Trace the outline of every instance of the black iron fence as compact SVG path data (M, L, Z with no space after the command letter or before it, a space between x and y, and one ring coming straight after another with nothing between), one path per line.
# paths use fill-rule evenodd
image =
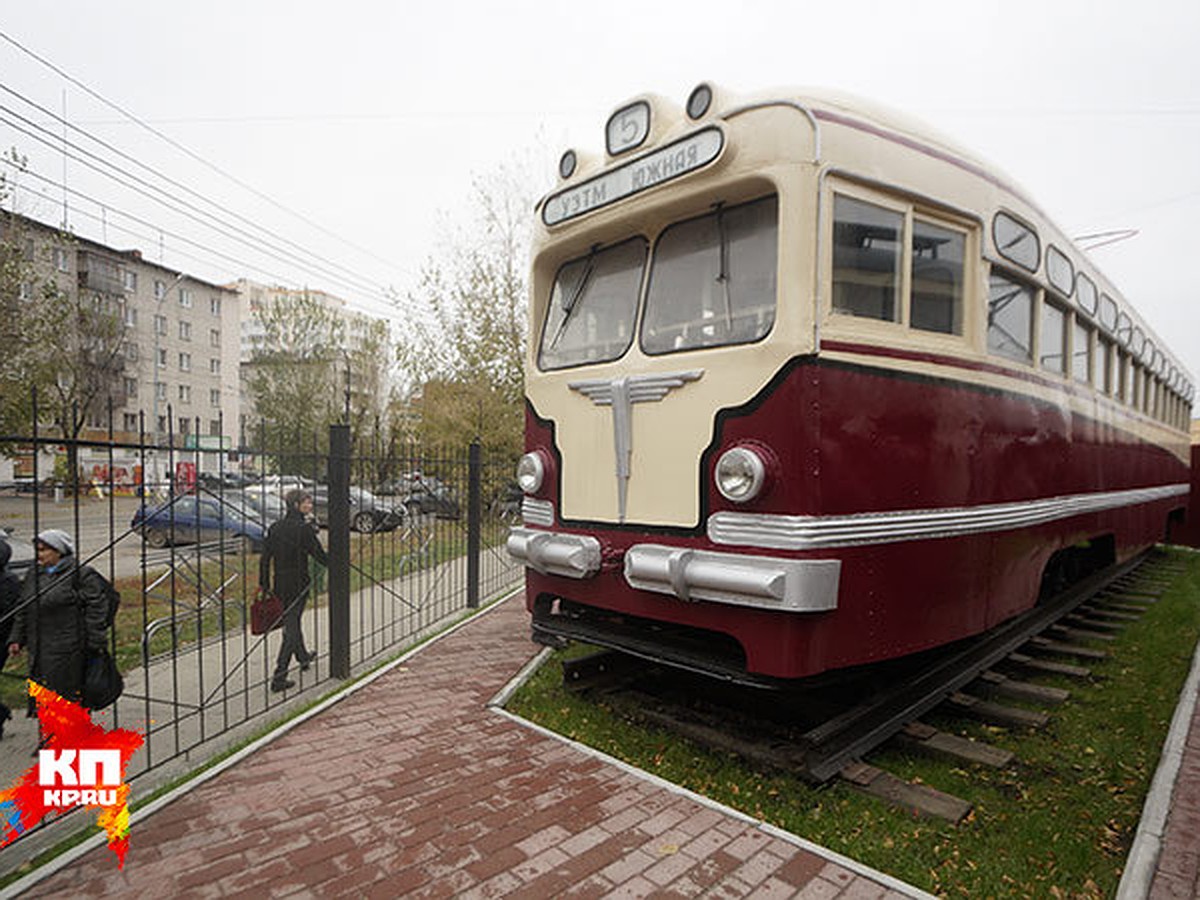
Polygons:
M10 564L22 578L32 570L34 536L50 527L69 533L79 561L95 568L118 588L123 599L109 640L126 682L117 704L92 716L107 727L136 728L146 739L130 770L131 782L154 786L194 767L292 707L332 688L335 682L367 669L478 605L519 585L522 573L503 549L508 527L519 513L519 498L511 487L515 459L487 457L479 448L381 447L379 441L353 438L347 426L332 426L328 434L301 436L286 447L268 448L214 434L201 437L146 433L142 416L137 433L115 431L110 417L106 428L66 439L55 433L0 437L0 456L12 477L0 476L0 524L14 553ZM314 564L301 630L315 659L301 670L294 661L287 675L295 686L276 693L270 685L282 634L251 635L249 609L258 587L263 533L284 511L282 496L294 486L313 493L320 538L329 553L328 569ZM38 737L35 719L26 717L28 654L10 659L0 675L0 699L15 711L0 744L0 787L12 784L28 766ZM0 616L0 633L23 612L16 608ZM40 602L36 592L29 591L21 608Z

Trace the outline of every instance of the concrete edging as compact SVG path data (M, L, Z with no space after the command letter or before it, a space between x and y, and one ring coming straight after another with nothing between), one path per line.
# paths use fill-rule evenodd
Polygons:
M1168 814L1192 718L1200 692L1200 643L1197 643L1190 672L1182 690L1153 780L1144 805L1139 823L1116 894L1117 900L1138 900L1147 896L1156 871Z

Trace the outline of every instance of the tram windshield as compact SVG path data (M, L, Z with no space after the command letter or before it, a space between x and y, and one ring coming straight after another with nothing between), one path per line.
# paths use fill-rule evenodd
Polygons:
M655 243L641 331L641 347L649 355L758 341L770 331L775 320L778 241L778 199L774 195L748 203L718 208L709 214L668 226ZM617 360L629 349L637 322L638 304L648 252L648 241L637 237L609 247L596 249L561 266L553 284L538 357L539 367L546 370Z
M777 253L777 197L772 196L730 208L720 207L706 216L672 225L659 237L654 254L641 337L645 353L658 354L690 349L752 342L768 334L775 315Z
M647 240L638 237L610 247L594 250L586 256L570 261L561 267L554 282L539 355L539 364L544 369L555 369L588 363L611 361L623 355L632 341L637 302L647 253Z

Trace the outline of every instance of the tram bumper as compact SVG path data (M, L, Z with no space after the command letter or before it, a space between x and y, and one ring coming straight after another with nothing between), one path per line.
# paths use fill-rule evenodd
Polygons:
M566 534L522 528L511 528L505 547L512 558L539 573L557 575L579 579L590 578L599 571L601 560L601 549L599 541L589 536Z
M624 579L631 588L669 595L685 601L706 601L787 612L819 612L837 609L841 560L794 559L714 552L654 544L634 544L624 553ZM595 577L601 569L602 555L600 543L595 537L516 527L510 530L505 548L513 559L541 574L584 580Z
M668 594L686 601L701 600L789 612L818 612L836 609L841 565L840 560L790 559L710 552L655 544L638 544L628 548L624 562L626 582L633 588Z

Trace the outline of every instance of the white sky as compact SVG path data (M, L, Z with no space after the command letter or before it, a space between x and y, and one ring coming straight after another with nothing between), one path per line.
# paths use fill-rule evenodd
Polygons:
M321 231L238 187L104 106L2 39L0 48L0 119L18 112L60 135L63 128L10 92L40 104L82 128L220 205L224 227L248 227L235 214L356 274L354 280L407 292L434 245L441 213L463 214L473 177L530 153L545 160L545 189L553 185L553 163L567 146L599 152L607 113L635 93L654 92L683 101L693 84L706 79L738 91L781 85L818 85L858 93L924 119L1009 173L1070 236L1131 227L1138 237L1095 250L1093 258L1196 377L1200 377L1200 302L1189 220L1200 220L1200 8L1196 0L920 0L823 4L796 2L621 2L583 6L545 2L336 3L282 0L181 4L150 0L6 2L0 31L255 190L321 226ZM325 289L375 313L385 311L378 294L280 260L266 259L68 161L66 183L94 200L71 199L70 225L77 233L160 260L158 228L226 253L232 261L163 236L163 263L221 283L240 276ZM61 183L65 163L57 154L0 120L0 146L25 152L35 173ZM62 192L26 175L21 183L49 192L45 201L22 194L19 209L53 223L61 218ZM136 214L150 225L130 223L122 213ZM203 204L171 186L177 198Z

